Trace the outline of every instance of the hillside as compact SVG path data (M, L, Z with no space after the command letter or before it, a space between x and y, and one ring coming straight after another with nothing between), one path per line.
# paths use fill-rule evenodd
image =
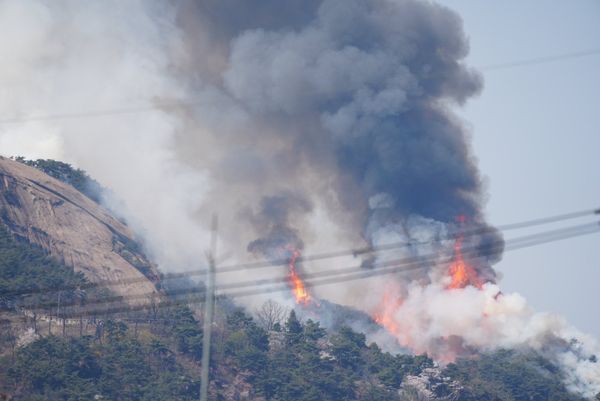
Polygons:
M445 368L438 367L427 356L397 355L382 352L376 344L366 344L364 335L343 327L337 333L330 333L311 320L300 322L292 311L274 330L268 331L240 309L219 309L214 327L214 339L211 358L211 383L209 392L211 400L244 401L575 401L585 400L566 391L555 368L542 358L533 354L510 351L501 351L470 360L462 360ZM13 401L28 400L198 400L202 333L197 320L185 305L164 310L155 319L145 318L143 325L133 327L120 320L107 320L103 333L93 336L43 337L20 347L0 359L0 392ZM7 338L5 329L1 338ZM13 344L21 340L14 337Z
M203 331L197 300L187 303L185 294L166 291L161 297L165 302L138 308L120 308L119 313L102 312L101 308L107 296L156 293L154 282L160 277L150 262L138 251L131 231L108 212L62 179L85 189L87 176L79 170L75 177L70 166L52 161L27 163L0 158L0 399L19 400L198 400ZM542 401L584 401L580 396L567 392L559 370L536 352L502 350L458 361L445 367L438 365L426 355L389 354L374 343L368 344L364 333L354 331L345 325L348 320L365 319L365 327L376 324L354 310L324 301L321 307L336 322L329 331L309 318L310 310L304 307L285 313L285 308L271 301L264 305L280 312L264 319L234 305L231 300L220 296L217 303L211 353L210 399L228 401ZM72 314L65 310L65 303L78 304L78 288L86 288L85 296L96 312L80 315L76 306ZM107 287L90 285L106 280L122 280L120 285ZM67 288L73 291L36 291L47 288ZM146 298L130 300L130 307ZM40 166L59 180L39 171ZM196 284L185 281L186 289Z
M38 169L20 162L0 157L0 223L6 226L12 235L42 248L58 261L82 273L92 283L107 281L116 282L127 282L127 284L111 286L111 290L119 295L134 295L151 294L157 292L154 285L158 280L158 271L141 253L131 230L101 206L70 185L48 175ZM134 298L131 302L140 302L140 298Z

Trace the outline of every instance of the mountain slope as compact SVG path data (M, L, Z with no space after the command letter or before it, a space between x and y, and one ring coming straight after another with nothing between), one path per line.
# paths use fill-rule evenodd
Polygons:
M365 328L374 323L348 308L322 301L317 316L330 322L333 327L329 332L310 319L311 309L291 311L286 321L281 314L272 326L260 325L242 309L235 308L227 298L220 298L216 306L211 355L211 399L259 401L481 401L584 401L564 388L562 372L534 351L506 351L477 355L444 367L437 366L425 355L390 355L375 344L367 345L365 336L345 326L347 321L363 320ZM164 301L159 308L149 308L116 315L106 313L75 321L51 302L45 309L51 320L33 319L27 314L17 314L11 309L0 315L0 399L25 400L92 400L103 399L126 400L198 399L203 332L195 310L181 296L179 304ZM103 208L69 185L23 163L0 158L0 274L0 308L3 295L29 288L86 285L81 273L91 282L108 280L121 282L109 289L123 296L155 293L153 281L159 278L156 270L137 249L132 232ZM46 301L55 302L56 293L28 304L38 306ZM162 299L173 301L167 290ZM55 257L49 259L38 247ZM21 307L28 308L27 302L20 302Z
M158 273L155 267L138 251L134 236L130 229L111 215L108 211L72 187L34 168L12 160L0 157L0 222L4 224L14 236L39 246L59 261L72 268L77 272L82 272L89 281L94 282L110 281L124 284L111 286L111 290L118 295L126 296L135 295L132 304L146 302L142 295L156 293L154 282L158 282Z

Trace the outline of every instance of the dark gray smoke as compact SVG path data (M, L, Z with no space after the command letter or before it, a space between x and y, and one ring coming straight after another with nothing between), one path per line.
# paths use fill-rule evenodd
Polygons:
M444 223L452 223L458 215L466 215L472 224L481 225L481 182L469 152L463 128L449 110L450 106L463 103L482 89L481 76L461 63L468 51L460 18L448 9L431 3L411 0L394 1L382 0L263 1L241 2L205 0L187 3L180 8L179 22L183 28L188 52L194 58L187 67L196 78L195 96L208 105L220 104L211 114L204 106L192 117L214 135L209 142L223 151L211 156L209 164L195 159L192 163L211 170L216 182L211 199L221 202L232 193L242 196L251 209L263 209L264 223L257 223L257 215L245 213L251 231L263 226L247 249L254 250L269 243L299 242L302 235L301 213L291 222L285 209L302 203L323 205L337 223L360 234L368 243L380 227L402 224L409 216L416 215ZM202 142L185 136L180 139L180 145L192 160ZM285 222L273 222L265 209L275 199L280 199L276 209ZM294 193L294 203L281 198L280 193ZM223 116L227 121L215 117L214 112Z
M304 198L296 196L293 194L281 194L283 195L263 197L258 213L254 214L250 211L247 217L252 223L258 233L264 234L264 236L253 241L248 246L248 252L257 253L273 257L274 251L280 254L289 252L290 248L299 250L303 249L304 245L297 230L291 227L291 221L311 211L311 206Z

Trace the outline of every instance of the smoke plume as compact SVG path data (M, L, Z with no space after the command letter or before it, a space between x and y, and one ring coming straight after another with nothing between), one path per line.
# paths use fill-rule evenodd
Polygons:
M333 284L314 289L318 296L380 315L383 294L393 290L395 308L386 315L395 322L406 322L395 335L401 344L419 352L428 352L442 360L474 350L525 345L548 349L555 338L569 341L566 324L530 313L518 294L498 295L493 265L501 256L501 236L485 224L482 213L483 188L464 129L453 111L482 90L481 75L463 63L469 49L459 16L443 6L416 0L243 0L145 0L89 2L64 0L5 0L0 3L0 53L5 56L0 68L0 112L7 121L0 126L0 154L62 159L84 169L119 196L105 202L124 217L142 237L149 253L165 271L183 271L202 265L211 212L219 214L220 247L233 263L256 257L276 258L288 246L309 251L383 245L400 240L416 244L370 259L349 258L302 266L306 273L361 263L367 268L395 258L451 254L457 235L466 230L478 230L486 234L464 237L463 246L473 249L466 260L483 285L448 290L447 264L428 259L420 272L361 282ZM588 394L600 390L600 371L597 364L580 362L587 351L552 353L563 366L573 388ZM285 268L248 272L248 278L285 277ZM247 273L219 276L220 281L237 281Z

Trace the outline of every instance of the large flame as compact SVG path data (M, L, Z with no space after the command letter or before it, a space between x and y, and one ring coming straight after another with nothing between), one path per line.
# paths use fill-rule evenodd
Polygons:
M454 289L465 288L468 284L481 289L483 285L475 269L466 262L462 253L462 247L464 236L460 235L456 240L454 247L454 259L449 268L449 274L451 278L451 282L448 286L449 289Z
M393 335L401 345L411 347L415 345L415 339L411 338L410 321L400 321L398 314L403 305L403 300L401 294L400 288L392 283L387 283L384 290L383 296L381 301L371 315L375 321ZM481 290L483 287L483 283L474 267L467 262L463 254L464 235L462 233L456 240L454 244L454 253L453 258L448 268L448 274L450 278L450 282L445 288L449 290L461 289L471 285ZM456 340L455 336L450 336L440 339L451 348L456 348ZM449 352L446 354L437 355L443 360L452 361L456 352ZM461 216L457 219L459 223L464 224L465 218ZM493 299L497 300L499 294Z
M372 315L375 322L384 327L390 333L397 337L401 335L401 329L400 325L396 320L395 314L402 303L398 289L389 283L385 288L383 298L376 310Z
M288 249L291 253L288 266L289 270L288 277L291 288L297 304L308 305L311 300L310 296L303 281L299 275L296 268L296 261L301 255L300 251L290 246Z

